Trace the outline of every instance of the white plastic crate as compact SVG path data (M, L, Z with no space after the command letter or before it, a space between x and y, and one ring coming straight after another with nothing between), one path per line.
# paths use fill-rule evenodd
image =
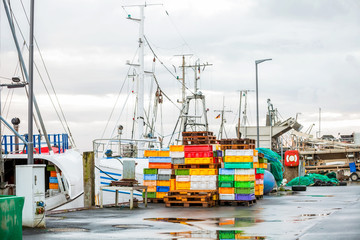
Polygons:
M258 156L253 156L253 162L258 162Z
M264 180L262 179L256 179L256 184L259 185L263 185L264 184Z
M255 175L255 169L235 169L235 175Z
M206 182L193 181L189 184L191 184L190 186L190 190L201 190L208 189L206 188L207 186Z
M170 157L173 158L184 158L185 154L184 156L184 152L170 152Z
M217 180L217 175L191 175L191 181L201 181L216 182Z
M179 182L187 182L191 181L190 175L177 175L176 177L176 181Z
M171 175L172 173L172 169L158 169L158 174L164 174Z
M203 231L192 231L191 234L191 238L200 239L218 239L217 232L215 231L205 231L201 230Z
M219 194L219 200L235 200L235 194Z

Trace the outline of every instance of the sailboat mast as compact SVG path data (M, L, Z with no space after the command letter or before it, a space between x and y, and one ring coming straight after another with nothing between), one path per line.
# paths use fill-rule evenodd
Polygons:
M137 90L138 88L137 95L138 102L137 107L137 118L138 136L138 140L139 140L143 139L144 125L144 75L145 77L144 68L144 18L145 20L144 11L144 5L140 5L142 6L139 6L140 10L139 35L139 70L138 83Z
M34 0L31 0L30 9L30 30L29 51L29 84L28 88L29 93L28 108L28 145L27 152L28 156L27 163L30 164L34 164L33 153L34 149L33 136L33 101L34 97L33 90L33 52L34 48L33 44L34 36Z

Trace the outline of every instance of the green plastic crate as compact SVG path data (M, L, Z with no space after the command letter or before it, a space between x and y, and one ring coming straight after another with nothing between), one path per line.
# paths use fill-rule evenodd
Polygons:
M219 181L219 187L227 187L231 188L234 187L234 182L232 181Z
M175 169L175 175L190 175L190 170L188 169Z
M218 180L224 182L234 181L234 175L218 175Z
M147 192L147 198L156 198L156 192ZM143 198L145 198L145 192L143 192Z
M254 188L254 181L235 181L234 183L234 187L237 188Z
M268 162L266 158L259 157L261 158L258 158L259 163L267 163Z
M235 194L253 194L255 192L254 188L235 188Z
M253 163L251 162L225 162L224 165L225 168L236 168L249 169L253 168Z
M219 239L235 239L235 231L229 230L227 231L219 231Z
M146 174L157 174L157 169L149 168L144 168L143 173Z
M256 170L256 174L264 174L265 170L266 169L261 168L257 168Z

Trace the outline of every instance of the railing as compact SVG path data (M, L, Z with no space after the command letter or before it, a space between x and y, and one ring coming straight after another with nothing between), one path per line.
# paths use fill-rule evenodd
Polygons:
M16 135L2 135L2 144L5 154L12 154L27 153L27 145L19 139L17 144L15 141ZM54 153L62 153L66 151L69 147L68 134L48 134L48 138L53 149ZM34 136L33 134L34 151L39 154L44 153L48 153L49 151L46 141L42 141L42 135L36 134ZM28 135L22 135L27 142L28 139Z
M144 150L153 149L160 149L160 142L153 140L140 140L120 139L122 140L116 139L97 139L93 141L93 148L94 154L96 158L105 156L128 157L132 158L140 155Z

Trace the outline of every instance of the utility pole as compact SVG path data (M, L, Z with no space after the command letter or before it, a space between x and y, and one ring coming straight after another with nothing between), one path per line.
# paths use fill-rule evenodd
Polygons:
M241 138L241 134L240 129L241 123L244 127L245 126L248 120L247 117L247 96L248 92L254 92L254 90L239 90L240 94L239 109L238 124L237 135L239 139ZM243 112L241 111L242 107L242 100L243 96L245 98L244 103L244 110ZM241 122L241 113L243 113L243 115L242 124Z
M214 112L220 112L221 116L221 123L218 136L219 139L222 139L223 132L223 130L227 139L227 136L224 126L225 121L226 123L226 119L224 117L225 112L233 112L230 110L225 110L225 104L224 106L225 97L223 97L223 106L222 110L214 110Z

